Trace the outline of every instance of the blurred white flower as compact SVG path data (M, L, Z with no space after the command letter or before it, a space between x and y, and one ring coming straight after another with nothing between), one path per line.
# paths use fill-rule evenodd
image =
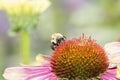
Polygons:
M47 9L50 5L51 4L49 0L11 0L7 1L9 0L3 0L5 1L1 1L0 4L0 9L2 9L6 11L10 14L14 14L29 13L41 13Z

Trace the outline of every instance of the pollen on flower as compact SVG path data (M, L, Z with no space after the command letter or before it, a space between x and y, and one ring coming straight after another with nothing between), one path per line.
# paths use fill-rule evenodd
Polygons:
M51 67L56 76L60 78L68 78L70 80L75 80L77 79L84 80L97 77L98 76L106 71L108 67L108 59L104 50L100 45L95 42L96 41L90 38L92 37L88 37L88 39L86 36L82 35L79 39L75 38L70 40L68 40L62 43L57 47L56 48L56 49L53 54L51 60Z

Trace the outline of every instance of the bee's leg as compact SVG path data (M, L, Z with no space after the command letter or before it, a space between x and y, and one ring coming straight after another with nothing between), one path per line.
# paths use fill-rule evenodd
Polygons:
M53 46L58 46L58 44L53 42L52 43Z
M52 50L55 50L55 47L52 43L50 46Z

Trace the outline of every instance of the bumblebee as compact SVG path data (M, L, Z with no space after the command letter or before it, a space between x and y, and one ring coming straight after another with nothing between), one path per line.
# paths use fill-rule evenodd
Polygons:
M66 37L59 33L54 33L53 35L52 33L51 40L51 45L50 46L52 50L55 50L56 47L60 45L59 44L65 41L66 39Z

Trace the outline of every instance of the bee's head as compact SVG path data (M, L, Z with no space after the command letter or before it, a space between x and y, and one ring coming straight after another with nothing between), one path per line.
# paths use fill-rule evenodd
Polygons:
M51 43L53 44L57 44L55 45L62 43L60 42L65 41L65 36L63 36L63 35L59 33L56 33L52 35L51 38L52 38Z
M64 41L65 41L65 38L67 37L63 36L58 36L57 39L56 39L58 44L59 44Z

